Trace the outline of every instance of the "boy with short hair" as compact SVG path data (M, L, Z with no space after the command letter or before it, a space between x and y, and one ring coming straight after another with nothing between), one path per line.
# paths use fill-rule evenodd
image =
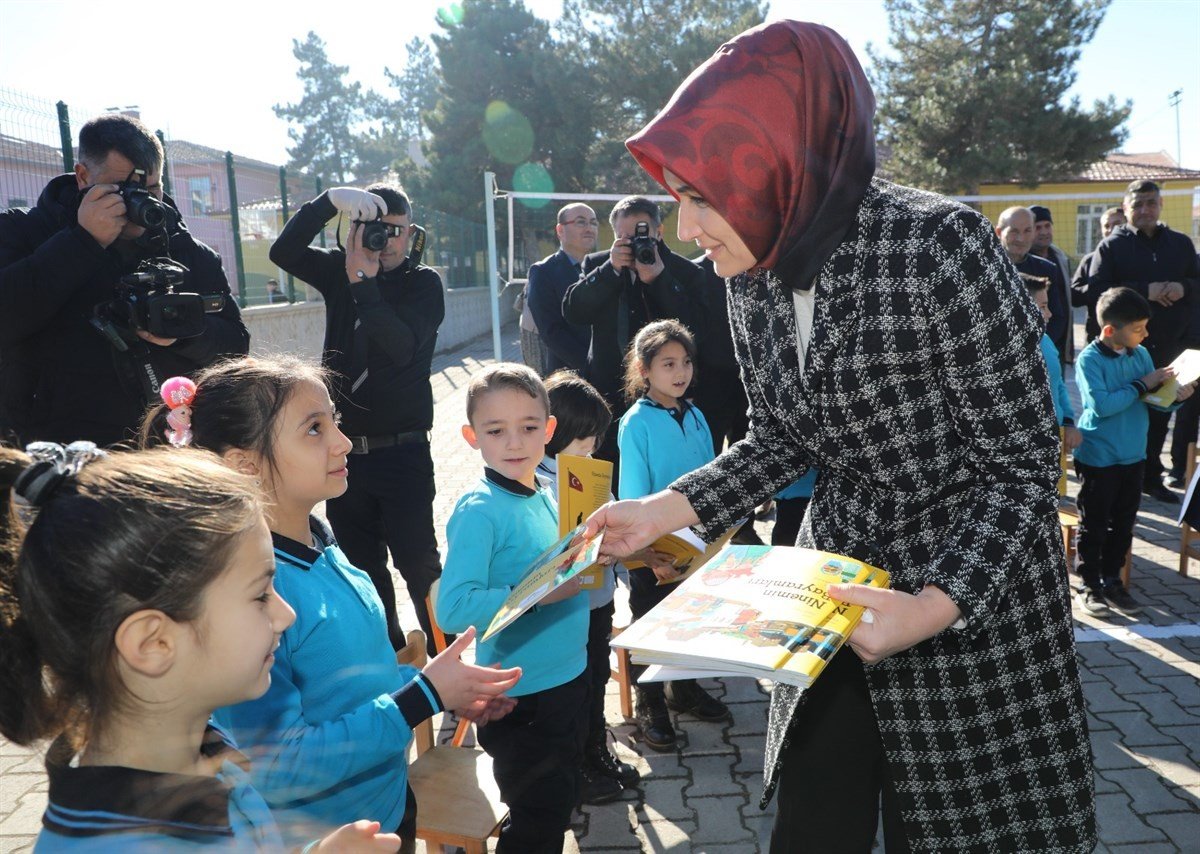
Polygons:
M1131 543L1140 500L1146 454L1147 408L1140 395L1157 388L1174 374L1170 367L1155 369L1149 352L1142 345L1151 308L1145 299L1130 288L1120 287L1107 290L1097 302L1097 314L1102 327L1100 336L1084 349L1077 360L1076 379L1083 403L1078 425L1084 438L1074 455L1076 470L1080 477L1078 542L1079 570L1085 585L1079 596L1082 609L1093 615L1107 614L1112 607L1126 616L1138 613L1141 607L1120 582L1120 571ZM1191 385L1179 389L1180 401L1191 395Z
M448 551L435 607L437 619L446 631L461 632L473 624L483 631L537 557L558 540L557 506L535 475L555 426L545 388L535 371L523 365L503 363L487 368L470 382L467 392L467 423L461 430L466 441L483 455L485 476L460 498L447 525ZM521 681L507 693L517 701L509 715L478 728L479 745L493 758L494 776L511 815L500 831L499 853L560 852L578 794L587 719L588 679L585 671L589 605L576 579L560 587L490 641L477 643L476 662L522 667Z
M613 629L614 599L617 571L626 572L622 566L603 568L603 585L589 591L589 630L587 644L587 671L591 689L582 779L582 803L599 804L615 800L624 789L634 787L641 778L637 769L617 758L608 748L604 712L605 688L611 676L609 640ZM551 375L545 382L551 411L557 422L554 434L545 447L545 455L538 467L538 475L546 480L552 495L557 500L558 469L556 457L559 453L591 457L602 443L611 422L611 410L598 390L572 370L560 370Z

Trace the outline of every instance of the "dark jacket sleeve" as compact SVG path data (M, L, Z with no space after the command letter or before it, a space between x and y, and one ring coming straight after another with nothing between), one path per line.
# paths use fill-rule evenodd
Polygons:
M565 319L572 323L591 325L597 313L614 303L618 297L622 287L621 274L613 267L610 258L594 255L585 258L580 279L568 288L563 300L562 313Z
M1096 299L1110 288L1122 286L1126 286L1138 291L1144 298L1147 294L1147 287L1145 282L1130 281L1120 281L1117 277L1118 255L1119 249L1111 237L1102 241L1094 254L1090 276L1089 293Z
M43 330L78 289L92 278L106 259L105 251L86 230L76 224L62 228L37 245L35 213L11 209L0 216L0 343L14 343L30 337Z
M1046 332L1057 345L1065 339L1070 319L1070 308L1065 303L1066 284L1063 280L1063 274L1060 266L1054 260L1050 260L1053 270L1050 276L1051 285L1048 294L1048 300L1051 316L1046 325Z
M559 292L552 281L553 273L549 268L553 261L530 266L528 281L528 304L541 339L551 351L562 363L577 369L582 368L587 362L587 347L568 326L563 314L563 300L558 297Z
M1089 290L1090 274L1090 267L1095 253L1090 253L1082 258L1070 282L1071 294L1071 305L1075 307L1084 307L1090 304Z
M420 267L407 273L402 287L410 292L410 297L399 307L384 300L375 279L368 279L349 286L362 327L369 341L382 349L397 366L408 366L421 350L436 334L445 314L444 295L440 276L431 268Z
M337 214L337 209L328 198L326 192L304 204L288 222L271 248L269 254L270 260L282 269L311 286L326 297L329 288L342 286L348 282L345 270L345 251L339 248L325 249L309 246L329 220Z
M222 356L235 356L248 354L250 334L243 322L237 302L232 295L218 254L208 246L195 242L188 261L192 276L189 285L202 295L221 294L226 298L220 312L206 316L206 329L201 335L178 341L169 349L200 366L210 365Z

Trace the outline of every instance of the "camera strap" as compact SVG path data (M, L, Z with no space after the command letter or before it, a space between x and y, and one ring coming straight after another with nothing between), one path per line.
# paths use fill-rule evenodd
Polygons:
M127 353L128 359L132 365L147 405L152 405L160 399L161 380L152 364L150 350L146 343L140 341L130 344Z

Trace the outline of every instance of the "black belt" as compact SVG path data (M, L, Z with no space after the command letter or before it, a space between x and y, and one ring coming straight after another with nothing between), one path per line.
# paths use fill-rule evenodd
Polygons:
M353 446L350 453L355 454L366 454L374 450L419 442L429 442L430 436L429 431L411 431L407 432L374 436L348 436Z

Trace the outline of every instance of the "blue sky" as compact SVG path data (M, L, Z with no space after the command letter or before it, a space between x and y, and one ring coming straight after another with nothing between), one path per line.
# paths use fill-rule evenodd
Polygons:
M286 161L286 125L270 111L273 104L297 99L301 92L290 42L313 29L325 40L332 61L350 66L350 75L372 88L386 89L383 67L403 68L405 41L434 30L434 13L443 0L403 0L384 3L328 4L297 0L289 4L213 2L157 4L152 15L131 17L129 25L91 2L56 0L5 0L0 5L0 87L51 102L66 100L78 122L88 113L113 106L139 105L145 122L169 135L271 162ZM1182 162L1200 170L1200 3L1196 0L1114 0L1094 40L1083 49L1075 91L1086 104L1109 95L1134 101L1125 151L1167 151L1176 156L1176 116L1167 99L1172 90L1181 88ZM881 0L777 0L771 3L770 17L814 20L832 26L844 35L866 64L866 43L887 44L887 21ZM561 0L532 0L526 4L542 18L554 19L561 13ZM0 132L19 136L24 115L0 109ZM162 70L138 75L134 67Z

